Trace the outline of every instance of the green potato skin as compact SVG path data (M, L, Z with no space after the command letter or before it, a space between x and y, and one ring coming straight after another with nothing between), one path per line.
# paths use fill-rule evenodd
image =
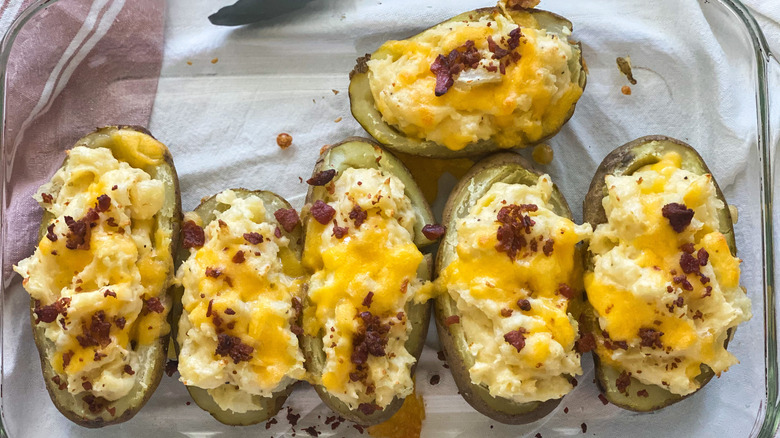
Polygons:
M477 411L497 421L507 424L526 424L542 418L554 410L562 399L556 399L540 402L518 403L512 400L500 397L493 397L486 386L473 384L468 370L475 364L475 359L468 351L468 344L461 323L445 324L446 318L453 316L464 317L458 313L456 302L444 291L434 301L434 317L441 345L458 389L463 398ZM517 154L505 152L492 155L475 164L453 190L445 205L443 222L447 230L438 252L436 263L436 271L437 275L455 259L458 238L456 225L458 221L467 216L472 206L489 190L492 185L498 182L529 185L535 184L541 174L532 168L530 163ZM571 219L571 212L561 192L555 187L550 201L556 214ZM581 295L570 302L572 314L576 317L583 304Z
M339 143L329 146L321 155L314 168L313 175L328 169L337 169L337 175L334 180L347 168L375 168L391 174L399 178L405 186L405 193L411 202L416 215L413 239L418 248L434 243L422 234L422 226L435 223L433 215L422 193L409 172L400 160L371 140L358 137L351 137ZM358 410L352 410L338 398L330 394L324 386L315 383L314 388L324 403L337 414L354 423L369 426L388 420L403 404L404 398L397 397L387 406L368 415ZM419 304L410 301L404 309L412 330L405 344L407 351L418 360L423 349L430 316L430 302ZM306 362L306 369L313 376L320 377L326 361L322 339L323 332L315 336L310 336L304 333L302 340L302 347ZM307 204L326 199L326 189L321 186L310 186L306 199ZM426 255L427 265L423 265L418 271L418 278L430 280L431 262L430 256ZM309 220L313 220L310 214L303 218L305 231ZM304 310L312 304L307 296L303 303ZM414 375L415 367L409 371Z
M234 426L246 426L266 421L277 414L292 391L297 382L293 381L277 391L270 397L253 396L253 403L257 406L256 410L240 413L222 409L204 388L193 386L187 386L187 390L197 405L206 411L223 424ZM302 242L302 229L299 224L290 232L285 231L273 213L281 208L288 209L293 207L284 198L270 191L254 191L238 188L233 190L239 198L247 198L254 195L262 200L266 208L266 214L265 221L278 226L284 236L289 238L289 246L296 258L300 262L303 247ZM174 284L171 288L174 299L174 307L171 313L173 338L177 356L182 348L178 343L178 323L183 311L181 300L184 291L182 287ZM220 205L216 199L216 194L203 199L193 212L201 219L204 226L216 219L215 210L220 210ZM180 247L176 255L176 270L190 256L189 249ZM296 323L300 325L300 314Z
M165 368L169 339L169 335L162 336L150 346L140 346L135 349L141 358L142 368L136 371L139 380L128 395L109 404L116 409L114 417L105 410L97 414L90 412L81 395L75 396L64 390L60 390L52 380L56 376L63 380L67 377L63 374L59 374L53 369L51 361L56 351L53 343L45 338L44 328L35 324L34 308L36 303L31 298L30 313L34 339L37 346L46 388L56 408L68 419L81 426L89 428L97 428L124 422L132 418L145 404L158 386ZM169 250L173 255L178 246L181 212L179 181L170 152L166 149L164 155L164 163L156 167L142 169L151 174L153 178L162 180L165 184L166 199L163 208L156 218L157 226L170 229L172 238ZM84 146L92 148L102 147L112 149L120 146L113 143L108 136L119 130L130 130L143 133L151 137L151 133L143 127L120 125L100 128L77 141L74 146ZM48 212L44 211L38 238L42 239L46 234L49 223L56 218ZM166 283L170 282L173 276L172 270ZM67 157L62 165L67 164Z
M377 110L369 83L367 61L373 56L377 56L377 52L358 58L356 65L350 74L349 95L352 115L374 139L392 151L433 158L455 158L479 156L504 149L490 139L472 143L460 150L455 151L435 142L410 138L391 125L383 121L382 114ZM509 11L512 15L531 14L538 22L540 27L558 35L565 40L564 29L571 31L572 23L568 20L551 12L535 9ZM568 66L572 74L572 81L577 82L584 91L587 80L587 73L582 56L581 45L579 42L570 44L577 55L570 61ZM492 15L497 9L494 7L478 9L460 14L433 27L441 26L451 22L466 21L477 21L482 17ZM543 135L540 139L534 141L524 138L520 138L515 148L522 148L543 142L554 136L571 117L575 109L575 105L572 106L561 124ZM408 38L412 40L421 37L419 34Z
M665 136L654 135L640 138L630 142L614 150L606 156L596 171L583 204L584 220L592 225L594 229L599 225L608 222L601 200L609 194L604 180L607 175L631 175L643 166L657 163L667 152L676 152L682 156L682 168L700 175L711 173L703 159L696 150L684 142ZM597 383L601 391L610 402L624 409L639 412L651 412L671 405L695 393L683 396L671 392L659 386L644 384L631 376L627 394L619 392L615 381L622 372L618 368L604 364L594 351L593 356L596 373ZM712 180L718 197L724 204L724 208L719 211L720 232L726 237L732 255L736 256L736 245L732 218L724 195L713 176ZM600 332L598 316L592 306L587 304L582 316L583 329L595 333ZM707 365L701 364L701 374L695 378L699 385L699 390L709 382L715 374ZM593 255L589 251L586 255L585 265L588 270L593 270ZM649 397L641 397L635 394L645 389ZM731 329L724 345L725 347L735 331Z

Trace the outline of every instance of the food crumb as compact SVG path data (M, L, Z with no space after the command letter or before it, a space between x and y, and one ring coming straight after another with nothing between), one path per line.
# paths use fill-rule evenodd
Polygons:
M536 433L535 436L535 438L542 438L542 437L541 433Z
M609 403L607 399L604 395L600 393L598 396L599 399L603 405L607 405Z
M320 150L320 155L324 154L330 146L331 145L323 145Z
M287 133L280 133L277 137L276 141L278 146L282 149L286 149L291 146L293 139L291 135Z
M564 408L564 413L568 414L569 410L569 408L567 407Z
M624 57L618 57L616 60L618 68L622 74L624 74L628 80L632 85L636 85L637 83L632 74L631 60L630 56Z
M212 59L211 62L212 64L216 64L219 61L218 58L217 59L216 57Z
M632 91L629 85L624 85L621 89L622 94L627 95L631 95Z
M332 91L334 95L338 95L339 94L339 90L333 89L332 90Z
M581 427L582 433L586 433L587 431L587 427L586 423L582 423L580 427Z
M337 123L341 121L342 121L342 117L339 117L335 119L334 122Z
M532 157L535 162L542 165L546 165L551 163L554 154L551 146L545 143L543 143L535 146L532 153Z
M193 65L192 61L187 61L186 64L191 66L192 65Z
M178 361L170 360L168 360L165 367L165 374L170 377L172 377L178 369Z
M430 379L430 384L433 385L437 385L440 381L440 377L438 374L434 374Z
M185 404L188 406L192 405L191 404L191 402L187 401Z

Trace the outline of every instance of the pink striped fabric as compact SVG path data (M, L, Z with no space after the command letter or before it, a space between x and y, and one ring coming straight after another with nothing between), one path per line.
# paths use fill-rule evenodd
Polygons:
M61 164L64 157L63 151L73 145L77 139L99 126L117 124L148 125L162 62L165 0L59 0L42 11L24 26L12 47L7 70L5 139L2 146L10 188L6 193L6 214L4 218L7 240L3 245L3 274L8 280L12 265L30 254L34 249L41 210L31 198L39 185L47 180ZM18 15L35 0L5 0L0 11L0 26L11 21L8 14Z

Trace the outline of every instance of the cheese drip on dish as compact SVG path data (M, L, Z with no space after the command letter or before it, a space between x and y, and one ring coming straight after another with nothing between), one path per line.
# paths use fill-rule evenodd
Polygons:
M53 218L33 255L19 262L13 269L24 277L23 285L35 302L34 323L43 327L46 340L54 345L51 361L59 388L74 394L85 393L113 402L128 394L137 382L145 358L139 352L170 332L166 318L171 304L165 292L173 263L170 251L171 237L169 229L157 226L156 217L166 202L164 182L151 177L142 167L162 165L165 147L151 137L137 132L120 130L111 134L111 141L116 147L113 154L111 149L78 146L69 151L67 163L33 196ZM119 161L114 154L125 158Z
M569 300L580 294L582 267L575 244L590 237L592 231L590 225L578 225L554 212L550 203L553 186L549 176L543 174L535 185L496 183L471 207L469 214L457 222L457 244L455 258L442 272L437 282L438 287L455 301L469 353L474 357L474 365L468 370L473 384L486 386L493 397L501 397L522 403L560 398L572 389L571 377L582 373L579 354L575 349L578 333L578 325L569 308Z
M179 268L175 281L185 288L182 299L183 313L179 321L178 342L181 347L178 370L185 385L204 388L222 409L240 413L259 409L255 396L270 397L293 381L304 377L303 356L299 349L297 336L292 332L301 302L302 270L290 246L289 238L277 232L277 226L266 219L269 213L261 198L255 195L239 196L231 189L216 195L214 220L205 225L203 246L190 248L190 256ZM188 214L185 218L185 227L202 226L198 215Z
M403 184L398 178L375 169L348 168L326 187L329 193L327 202L319 201L312 206L303 261L305 266L312 271L308 295L311 304L304 312L304 333L322 338L326 358L321 376L313 376L314 380L351 408L369 412L386 406L396 397L402 398L412 393L414 385L410 371L416 360L404 347L412 328L405 311L412 302L426 300L432 292L432 283L418 279L418 272L424 271L426 260L413 242L415 215Z
M718 375L739 361L723 347L730 329L751 318L751 303L744 290L739 286L740 260L732 256L717 212L725 207L717 195L711 174L698 175L681 168L681 155L673 152L665 155L659 162L642 168L630 175L605 177L608 195L602 200L608 222L597 226L589 248L595 258L593 272L585 273L585 284L589 301L597 313L601 332L596 335L596 352L603 362L644 383L660 386L678 395L690 394L700 388L696 378L705 364Z
M572 48L567 38L537 28L538 24L531 14L497 8L495 12L476 21L445 22L407 40L385 42L367 63L369 84L376 107L384 121L412 138L436 142L452 150L459 150L472 143L490 139L500 147L507 148L539 141L562 125L583 91L572 75L569 64L579 62L579 52Z

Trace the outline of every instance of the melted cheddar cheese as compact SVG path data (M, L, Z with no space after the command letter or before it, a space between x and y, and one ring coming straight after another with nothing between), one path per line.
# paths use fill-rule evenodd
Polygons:
M418 279L418 272L426 263L422 254L413 242L415 216L410 201L404 192L404 185L398 178L375 169L350 168L344 171L327 187L330 193L327 204L334 209L333 220L321 225L314 217L308 221L303 261L305 267L312 271L308 295L311 304L304 312L304 330L307 335L322 337L326 359L321 376L313 376L316 383L321 384L332 394L354 409L364 404L385 408L396 396L405 397L411 393L414 387L410 370L416 359L404 347L412 327L405 315L407 305L414 300L423 301L432 293L432 283ZM384 354L369 353L364 363L356 364L353 360L357 339L370 330L366 312L377 321L372 327L383 326L388 331L377 335L385 341ZM339 238L335 236L334 226L347 227L347 234ZM359 226L355 214L349 214L358 210L365 213L365 218Z
M184 311L179 321L178 342L181 347L179 358L180 379L185 385L205 388L222 409L240 413L258 409L257 402L252 400L253 396L270 397L293 380L304 376L303 357L298 347L298 338L290 329L296 317L292 299L300 300L302 283L301 270L289 245L289 237L275 237L276 225L266 220L267 212L263 202L258 196L238 197L231 189L216 195L217 207L213 212L216 218L204 227L205 243L201 248L190 248L190 256L179 268L175 281L184 288L182 303ZM225 345L226 336L238 339L241 344L250 348L249 357L241 357L219 349ZM184 219L199 222L198 215L188 214ZM244 236L251 233L262 236L262 242L254 243L260 239Z
M67 378L67 391L76 394L86 391L110 401L116 400L129 393L137 381L141 365L137 347L150 345L170 330L166 318L171 305L165 292L173 263L170 252L171 234L167 229L157 227L156 217L165 202L165 185L140 168L160 164L165 147L148 135L121 130L112 134L113 149L78 146L69 151L67 163L56 172L51 181L40 188L34 198L54 217L33 255L13 268L24 277L23 285L37 303L35 315L37 324L44 327L45 338L54 344L55 352L52 361L54 370ZM64 306L52 322L46 322L46 307L52 308L57 302Z
M671 151L655 164L643 167L629 176L606 176L608 195L602 200L608 222L597 227L590 245L594 258L594 269L583 276L588 298L597 313L601 333L597 334L597 353L602 361L630 374L643 383L661 386L676 394L685 395L696 391L699 386L695 379L700 373L700 365L707 365L718 375L739 361L723 347L730 330L751 317L751 304L743 289L739 286L740 260L732 256L725 236L721 233L718 212L724 205L716 196L716 190L710 174L698 175L681 168L681 156ZM669 204L680 204L694 212L690 222L678 233L662 210Z
M528 13L507 13L497 8L495 13L475 21L443 23L407 40L389 41L382 45L367 63L369 84L376 106L384 121L412 138L433 141L453 150L459 150L471 143L488 139L505 148L536 142L563 124L572 107L584 91L573 79L568 65L577 55L568 41L537 27L539 23ZM435 95L437 79L431 68L439 55L446 57L452 51L462 47L468 41L473 41L481 59L477 67L463 70L454 76L454 85L442 96ZM494 59L489 47L488 38L506 50L511 32L519 28L522 34L513 55L500 60ZM499 69L499 63L508 63L505 67Z
M437 286L455 301L469 351L475 362L469 370L472 383L488 387L491 395L522 403L560 398L571 390L570 376L582 373L579 354L573 349L578 338L578 323L570 313L569 300L573 297L569 291L581 291L581 265L575 244L590 237L591 229L588 224L580 226L554 212L549 202L553 187L549 175L540 176L536 185L495 183L471 208L468 215L458 221L456 254L437 280ZM524 243L513 259L506 251L499 250L500 210L523 205L534 205L536 210L525 213L534 224L521 237ZM523 331L524 345L518 348L505 339L505 334L518 330ZM562 293L563 284L569 288Z

